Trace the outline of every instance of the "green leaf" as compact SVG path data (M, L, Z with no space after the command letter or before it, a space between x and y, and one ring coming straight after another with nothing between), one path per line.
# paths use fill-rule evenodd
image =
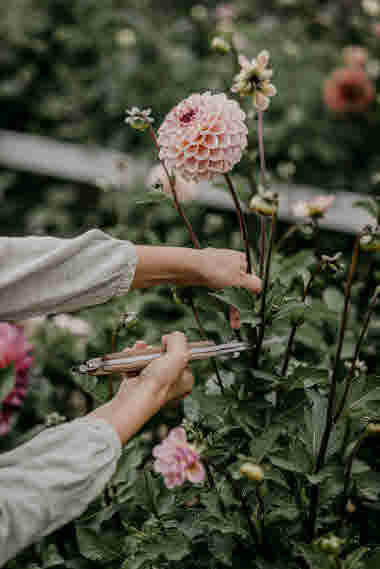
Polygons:
M273 273L279 280L283 284L288 287L295 278L302 275L315 261L314 255L308 250L303 250L292 256L283 256L279 262L278 256L274 257L277 262L277 266Z
M190 552L189 542L187 538L180 533L176 532L166 537L164 543L165 547L164 556L170 561L179 561L188 555Z
M92 376L90 375L73 373L72 376L73 380L80 388L91 396L97 403L102 404L108 401L109 397L108 376Z
M380 400L380 386L371 390L367 393L363 395L355 401L351 402L349 408L351 412L359 413L364 412L368 403L374 402Z
M106 563L120 559L123 557L123 535L119 534L116 532L99 534L85 526L77 525L76 530L76 534L80 553L88 560Z
M353 203L354 208L355 207L359 207L365 210L370 216L374 217L375 220L378 220L379 213L379 209L377 205L374 201L370 200L359 200Z
M208 546L210 551L215 558L222 563L229 566L232 566L232 560L233 552L236 546L235 541L232 536L215 533L210 536Z
M226 287L222 292L214 293L209 293L209 295L220 300L224 303L236 307L240 312L241 322L255 326L258 324L259 320L255 312L255 297L244 288L234 287Z
M65 565L65 561L59 553L56 544L50 544L42 550L42 555L43 569L49 569L49 568L61 565Z
M269 459L272 464L277 467L281 469L297 473L304 474L305 472L303 468L298 464L287 460L280 457L269 456Z
M305 442L306 446L310 448L312 452L312 456L316 458L319 452L323 434L325 429L327 413L327 404L328 406L327 398L320 395L316 392L311 390L306 393L312 405L310 410L306 408L304 413L305 415L305 421L306 429L305 433L306 437Z
M136 201L137 205L160 204L165 204L173 206L174 204L173 199L167 194L164 191L151 189L153 190L146 191L144 199Z
M304 303L300 301L296 300L289 300L283 304L279 310L273 317L273 322L281 320L286 320L293 324L294 323L301 321L305 318L305 314L309 307Z
M252 457L257 463L261 463L265 457L272 449L274 444L284 428L282 425L274 425L267 430L259 437L255 439L250 442L250 453Z
M16 375L13 363L9 366L0 369L0 403L5 399L14 387L16 379Z
M329 310L336 312L341 312L344 306L344 296L342 292L338 289L334 287L329 287L324 290L323 294L323 298Z

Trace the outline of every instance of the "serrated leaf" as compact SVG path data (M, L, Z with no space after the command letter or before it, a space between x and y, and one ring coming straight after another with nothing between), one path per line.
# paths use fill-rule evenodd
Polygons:
M290 322L295 322L303 319L306 313L309 308L306 304L300 301L296 300L290 300L285 302L278 311L273 317L273 323L282 320L287 320Z
M247 315L254 311L255 305L255 299L253 295L243 288L235 287L225 287L222 292L214 293L209 293L209 295L216 298L220 300L226 304L231 305L238 309L243 314Z
M100 535L87 527L78 525L77 524L76 531L78 546L80 553L88 560L106 563L120 559L123 557L123 537L114 531L111 535L103 533Z
M250 442L250 453L255 461L260 464L267 454L271 451L274 444L277 439L281 433L284 427L279 425L274 425L267 430L259 437L255 439Z

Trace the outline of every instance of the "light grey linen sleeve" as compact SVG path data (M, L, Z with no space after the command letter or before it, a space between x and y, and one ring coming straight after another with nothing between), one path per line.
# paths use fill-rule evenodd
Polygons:
M137 262L136 248L131 242L115 239L96 228L77 237L69 239L49 237L0 237L0 320L21 320L42 314L75 311L82 307L103 303L114 296L119 296L127 292L132 282Z
M102 490L114 472L121 453L121 444L118 436L112 426L103 419L89 419L83 418L44 431L27 443L10 452L0 455L0 567L25 547L35 542L83 513L88 505Z

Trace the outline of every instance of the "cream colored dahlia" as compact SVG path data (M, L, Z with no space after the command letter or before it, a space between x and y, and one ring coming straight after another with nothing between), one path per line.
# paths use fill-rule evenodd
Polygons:
M218 174L228 173L241 158L242 152L247 145L247 136L248 130L244 121L246 116L237 102L227 98L225 94L213 94L206 92L201 94L193 94L173 108L166 117L158 131L159 156L169 170L178 172L186 180L210 180Z
M274 85L270 81L273 71L267 67L270 55L268 51L262 50L257 57L249 61L247 57L241 54L239 56L239 62L241 69L239 73L234 77L234 83L230 91L237 93L242 97L250 95L252 96L253 105L260 111L264 111L268 108L270 101L270 97L276 95L277 91Z

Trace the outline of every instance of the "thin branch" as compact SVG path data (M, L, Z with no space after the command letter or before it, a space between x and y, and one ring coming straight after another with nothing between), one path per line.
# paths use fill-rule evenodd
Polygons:
M238 217L240 229L241 234L245 250L247 262L247 271L250 275L252 272L252 265L250 255L249 246L249 242L247 226L245 220L236 192L231 180L230 176L226 173L224 176L226 180L229 189L234 202L235 207Z

